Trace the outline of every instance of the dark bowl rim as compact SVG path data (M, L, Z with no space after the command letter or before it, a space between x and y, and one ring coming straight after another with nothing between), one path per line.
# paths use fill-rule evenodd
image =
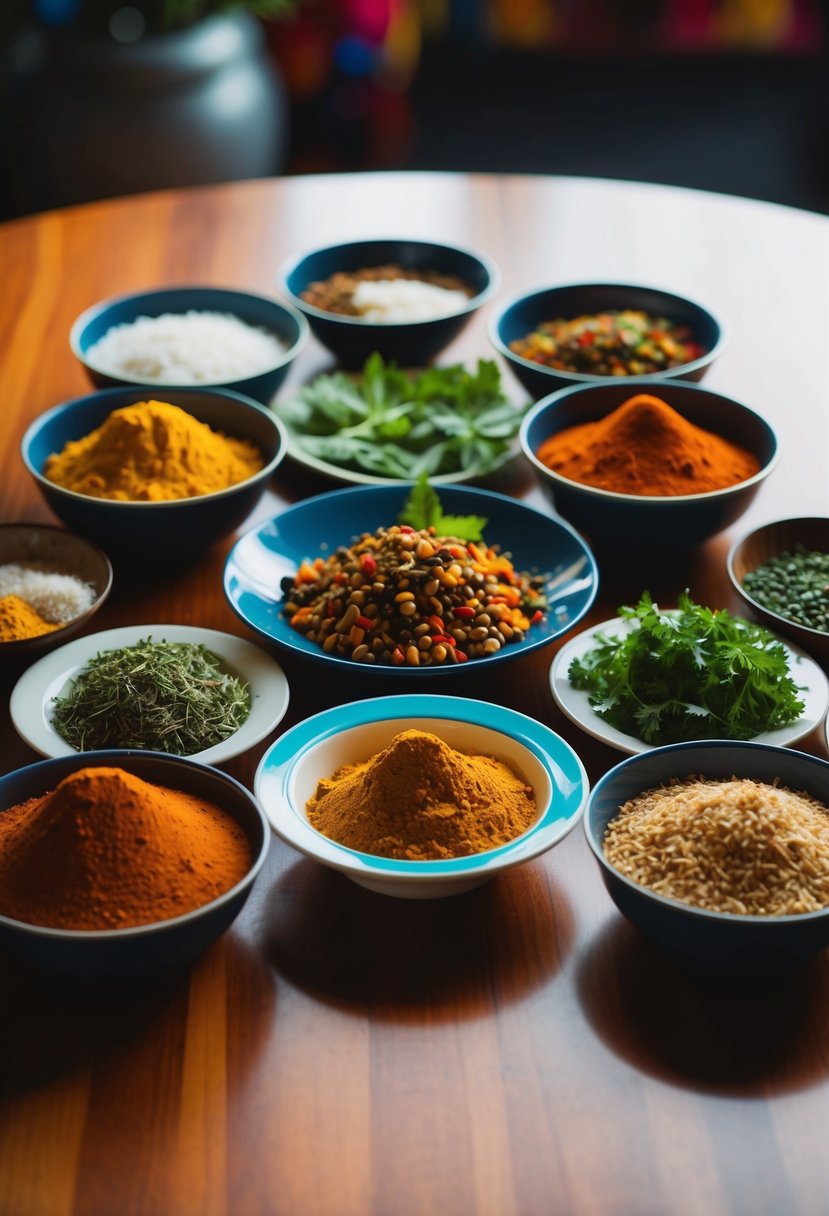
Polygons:
M676 378L710 366L721 355L727 344L725 331L718 317L694 299L662 288L639 284L607 282L573 282L525 291L517 291L502 301L488 321L488 336L491 343L504 358L532 372L568 380L575 386L634 379L633 377L612 377L550 368L516 354L500 337L500 326L505 314L516 304L561 291L590 289L599 290L610 288L614 290L646 291L690 306L707 316L715 326L718 336L713 346L695 360L664 370L650 373L647 378L651 381Z
M36 417L25 431L20 444L21 456L26 468L46 494L57 494L77 503L96 504L96 509L111 510L130 510L192 509L193 504L231 497L243 488L248 488L270 477L287 454L288 438L285 426L271 409L234 390L194 386L163 386L171 392L191 392L215 397L253 410L269 419L279 439L276 452L264 467L251 476L224 489L180 499L171 499L147 502L139 500L116 500L96 497L65 488L49 480L33 464L29 455L29 447L43 426L63 412L95 398L101 399L108 394L112 400L125 393L133 393L135 388L128 386L113 386L62 402Z
M765 429L771 441L772 450L768 459L753 476L733 485L696 494L674 495L637 495L608 490L564 477L544 464L531 449L527 439L527 433L531 424L550 407L554 407L561 398L603 387L616 388L629 385L634 388L653 387L653 379L646 377L624 377L601 384L594 380L590 384L569 386L559 389L536 402L523 417L519 430L519 445L522 452L541 476L564 488L574 489L598 500L622 503L686 504L730 497L762 482L773 470L779 459L779 443L776 433L767 419L743 403L694 382L666 380L661 382L672 387L718 398L758 421Z
M829 906L808 913L759 915L718 912L670 898L630 879L622 873L605 857L594 830L593 817L594 800L618 774L620 770L651 759L656 753L691 752L699 748L732 749L770 753L786 753L789 757L825 768L829 775L829 761L815 755L797 750L749 741L719 740L713 739L688 741L672 744L627 757L605 773L589 791L582 819L583 829L589 846L601 869L636 895L674 912L682 913L697 920L732 925L770 926L791 925L810 923L829 917ZM669 780L666 776L662 782Z
M824 522L827 527L827 537L829 537L829 516L797 516L771 520L756 526L737 538L730 547L726 560L726 568L733 588L744 601L759 615L763 614L777 623L780 632L786 633L796 631L796 636L801 637L807 650L811 640L824 645L829 644L829 632L816 629L781 615L757 601L746 589L735 573L734 564L739 550L754 537L770 528L809 522Z
M107 599L112 589L114 574L112 563L108 556L98 544L72 529L45 523L22 521L6 521L0 524L0 535L7 529L20 529L58 534L71 537L92 552L100 562L106 574L106 578L104 586L89 608L61 625L45 634L0 642L0 655L20 654L60 640L66 630L76 630L101 608Z
M223 287L216 285L166 285L107 297L90 306L77 316L70 328L68 338L70 349L77 360L85 367L99 375L140 387L164 389L181 388L206 388L221 389L226 386L245 383L269 375L294 361L309 339L309 325L302 312L285 301L235 287ZM90 360L80 347L81 335L92 321L112 307L140 300L151 295L162 295L168 292L190 292L221 293L268 304L288 315L297 325L297 337L276 363L250 375L219 381L186 384L137 378L102 368Z
M276 284L295 309L318 320L354 327L364 332L373 327L384 332L396 329L406 329L434 325L474 313L496 293L500 286L500 272L494 260L481 251L471 247L434 240L396 236L378 236L334 243L314 248L287 258L276 272ZM394 322L367 322L361 318L325 311L304 301L288 287L287 279L307 259L320 254L330 253L347 246L367 245L376 243L403 244L443 248L448 251L461 253L478 262L485 269L489 280L486 286L469 300L466 306L450 313L436 317Z
M216 767L199 763L187 757L174 756L168 753L137 749L105 749L100 751L76 753L73 757L52 757L43 759L6 775L15 777L25 770L49 767L64 767L69 760L79 760L79 767L84 767L83 761L90 757L111 759L144 757L167 763L173 768L183 764L210 774L213 783L218 776L224 783L242 790L259 818L263 839L260 848L242 879L217 897L184 914L166 919L118 929L89 930L60 928L31 924L0 914L0 928L6 928L42 939L48 939L81 945L132 940L154 936L197 921L207 912L211 912L230 902L251 885L263 867L271 843L272 829L256 795L235 778Z

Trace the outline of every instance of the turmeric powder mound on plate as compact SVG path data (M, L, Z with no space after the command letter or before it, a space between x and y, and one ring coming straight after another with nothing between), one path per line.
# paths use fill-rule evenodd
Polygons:
M119 929L164 920L187 913L218 897L242 879L252 864L251 848L243 829L225 810L197 796L147 782L117 767L82 768L63 779L53 791L0 812L0 914L37 926L85 930Z
M343 766L330 777L320 781L315 795L305 807L312 827L337 842L359 851L393 859L428 860L467 856L499 847L518 837L532 825L539 813L531 786L505 762L487 755L468 755L455 750L431 733L410 728L395 736L388 747L368 761Z
M166 501L200 496L225 489L254 475L265 464L260 449L248 440L225 436L173 404L154 400L136 403L113 411L99 427L83 438L68 442L60 453L50 455L44 465L44 477L68 490L98 498L123 501Z
M570 480L613 492L644 496L675 496L699 494L719 490L746 480L759 472L759 461L753 454L726 439L693 424L660 398L645 394L639 394L630 398L604 418L566 428L544 440L537 452L538 459L553 471Z

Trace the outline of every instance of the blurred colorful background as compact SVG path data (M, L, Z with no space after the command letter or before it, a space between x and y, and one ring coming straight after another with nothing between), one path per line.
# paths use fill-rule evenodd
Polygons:
M218 86L209 97L203 79L213 47L191 31L218 28L226 4L204 0L7 0L3 38L5 180L0 180L0 208L6 216L141 189L247 176L403 168L582 174L662 182L740 194L829 212L829 86L826 81L828 0L296 0L253 0L232 9L232 19L256 25L256 36L241 26L247 50L273 78L247 91L254 115L233 136L229 118L230 76L224 77L224 113ZM193 97L189 115L166 118L157 109L170 46L187 49ZM199 161L190 133L199 113L216 136ZM79 124L101 132L94 158L71 146ZM129 141L108 150L121 166L108 169L106 147L120 142L114 123L121 103L129 113ZM63 61L82 39L95 41L95 55L73 70ZM36 165L35 137L51 154L49 173ZM180 148L153 148L151 126ZM120 59L115 70L102 64L108 46ZM91 95L95 75L100 73L103 99ZM240 76L234 83L237 112L243 92Z

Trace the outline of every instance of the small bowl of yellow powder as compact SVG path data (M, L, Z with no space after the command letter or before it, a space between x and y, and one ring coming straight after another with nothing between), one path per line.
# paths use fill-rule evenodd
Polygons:
M0 526L0 653L7 664L11 659L27 663L39 652L59 646L86 625L108 598L113 578L112 566L107 556L96 544L63 528L37 524L9 523Z
M138 550L155 554L160 561L167 555L198 552L239 527L259 501L286 450L283 428L272 412L236 392L202 388L166 390L155 395L142 388L111 388L65 402L37 418L26 431L21 446L23 460L52 510L67 524L113 550Z
M484 883L501 871L542 854L559 842L578 821L589 787L580 758L560 736L538 722L505 707L471 699L436 695L404 695L364 700L330 709L295 726L272 745L258 767L254 788L276 833L293 847L375 892L406 898L437 898L462 893Z
M620 911L645 934L692 969L721 977L760 979L774 977L829 946L829 762L813 755L759 743L714 740L664 746L627 759L604 775L590 794L584 822L588 842L600 867L607 890Z

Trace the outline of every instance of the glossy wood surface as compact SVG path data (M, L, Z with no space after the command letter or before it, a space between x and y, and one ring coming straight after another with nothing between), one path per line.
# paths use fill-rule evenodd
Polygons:
M825 954L782 986L723 992L692 981L625 923L607 897L580 828L551 853L457 899L408 903L374 895L296 855L277 839L246 909L229 933L187 973L150 981L85 982L41 976L0 957L0 1213L4 1216L530 1216L818 1216L829 1211L829 971ZM18 221L0 227L1 521L51 521L18 456L20 436L37 413L88 388L66 342L73 317L104 296L159 284L211 283L270 292L281 261L313 245L389 232L458 242L486 249L502 270L500 295L545 283L606 280L651 283L698 299L722 317L730 343L705 382L762 412L778 431L781 459L747 514L731 529L693 552L634 562L621 535L612 553L598 553L602 587L589 621L604 620L647 587L667 606L686 585L697 600L738 610L724 567L729 544L749 527L778 517L829 513L829 219L762 204L667 188L586 180L389 174L247 183L113 201ZM117 566L114 591L92 628L180 621L246 634L221 595L221 572L230 540L175 574ZM623 757L571 726L554 706L546 679L554 648L493 670L463 671L440 690L511 704L553 726L577 748L593 781ZM284 727L335 702L395 689L312 673L286 658L293 699ZM284 465L255 519L328 486ZM3 772L38 759L14 734L5 708L15 673L5 672L0 740ZM445 355L447 361L490 356L485 310ZM329 363L323 350L310 344L283 392ZM501 488L543 504L528 471L520 468ZM249 785L266 743L226 768ZM817 731L801 746L825 757L824 737Z

